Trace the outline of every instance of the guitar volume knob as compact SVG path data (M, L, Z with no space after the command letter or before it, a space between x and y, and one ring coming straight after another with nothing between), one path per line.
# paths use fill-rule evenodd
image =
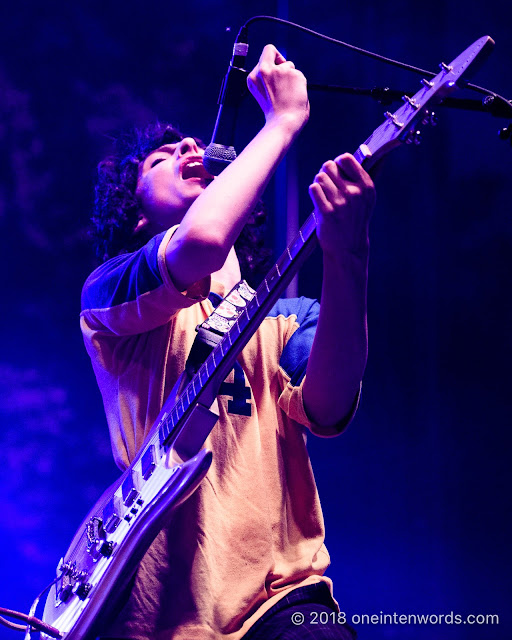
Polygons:
M107 558L111 557L112 554L114 549L115 543L111 541L104 541L99 549L99 553L104 557Z
M75 589L74 591L77 597L81 600L85 600L88 596L92 588L92 584L90 583L80 583Z
M70 583L68 583L59 590L57 595L60 602L64 603L68 600L71 595L73 591L73 585Z

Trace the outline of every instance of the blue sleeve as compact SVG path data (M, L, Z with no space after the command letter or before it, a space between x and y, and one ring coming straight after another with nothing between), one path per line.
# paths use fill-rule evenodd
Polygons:
M268 315L272 316L283 315L287 317L295 314L298 327L287 342L280 359L280 365L284 372L290 377L290 381L293 386L299 386L305 376L307 364L317 326L320 305L318 301L302 297L291 299L283 299L278 301Z
M88 309L111 308L124 303L133 301L143 294L154 290L163 285L163 280L158 267L158 248L165 233L161 233L153 238L143 247L136 252L119 255L109 260L96 269L87 280L82 292L82 309Z
M95 270L86 281L82 294L82 322L91 329L107 331L117 335L131 335L138 334L151 330L168 322L177 311L190 306L203 299L207 295L209 288L209 277L193 285L184 293L177 291L166 267L165 252L168 243L176 227L153 237L144 247L135 252L118 256L108 261Z

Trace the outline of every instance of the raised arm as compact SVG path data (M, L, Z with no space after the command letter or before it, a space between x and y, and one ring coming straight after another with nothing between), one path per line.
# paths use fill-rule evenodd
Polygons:
M308 363L303 392L305 408L311 419L326 429L326 433L333 433L346 423L358 394L367 359L367 288L369 241L369 222L375 201L375 192L371 178L351 155L345 154L332 161L326 162L310 187L310 195L315 206L318 240L323 252L323 275L321 303L317 329Z
M297 135L308 120L309 108L305 77L270 44L264 48L258 64L248 77L248 86L265 114L265 125L236 159L209 185L188 210L167 248L166 259L169 272L177 287L182 291L193 283L221 268L237 238L276 168Z

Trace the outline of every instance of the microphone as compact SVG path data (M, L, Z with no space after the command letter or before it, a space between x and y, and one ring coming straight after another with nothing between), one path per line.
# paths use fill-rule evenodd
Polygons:
M244 25L240 30L233 48L233 53L229 68L223 80L218 101L219 108L211 142L206 148L203 157L203 165L210 174L217 175L236 158L236 152L234 148L235 126L240 104L247 91L246 79L248 74L244 67L248 51L248 28Z

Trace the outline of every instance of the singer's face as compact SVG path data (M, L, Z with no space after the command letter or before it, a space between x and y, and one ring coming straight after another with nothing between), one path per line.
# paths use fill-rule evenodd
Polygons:
M213 179L203 166L202 161L203 152L193 138L187 137L177 143L165 144L148 155L141 166L137 189L137 194L142 210L142 224L148 224L151 230L156 233L180 222L191 205Z

